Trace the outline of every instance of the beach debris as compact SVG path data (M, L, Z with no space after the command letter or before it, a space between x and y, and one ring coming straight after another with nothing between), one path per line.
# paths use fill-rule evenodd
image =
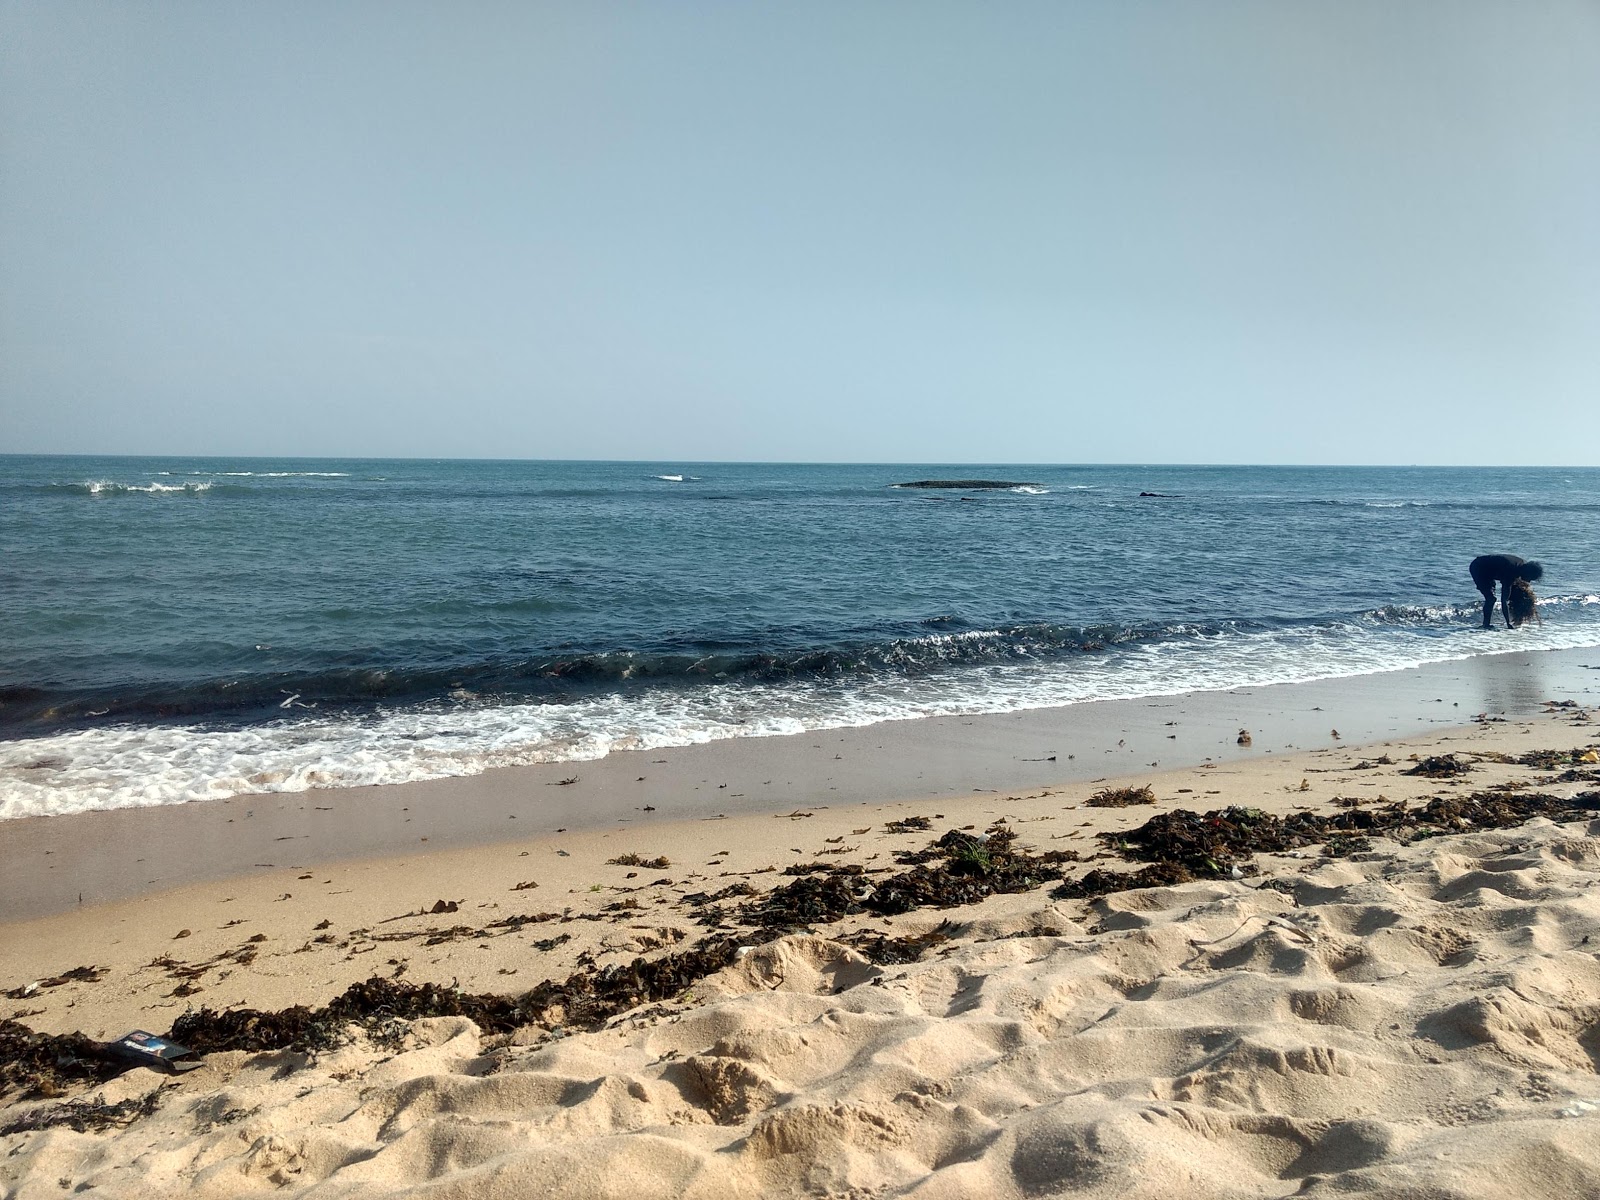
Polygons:
M56 988L74 982L98 982L103 976L106 969L90 965L73 968L57 976L34 981L6 991L2 994L9 999L27 999L37 994L42 989Z
M101 1044L80 1033L61 1035L38 1033L15 1021L0 1018L0 1096L15 1092L23 1098L51 1098L61 1095L69 1085L85 1082L103 1082L122 1073L126 1066L107 1057Z
M0 1136L40 1131L51 1128L66 1127L80 1133L125 1127L138 1118L154 1114L163 1090L172 1085L162 1085L141 1097L132 1097L114 1104L106 1104L103 1093L87 1100L70 1100L60 1104L34 1109L18 1119L0 1128Z
M518 891L527 890L539 887L538 882L531 880L527 880L513 884L512 891Z
M1085 803L1090 807L1105 808L1118 808L1139 805L1150 805L1156 803L1156 797L1149 785L1139 787L1104 788L1090 796Z
M895 937L870 930L864 930L840 940L855 949L871 962L880 966L909 964L920 960L929 948L951 940L959 927L946 918L933 928L922 933Z
M183 939L192 936L192 930L185 928L179 930L174 936L173 940Z
M565 979L550 979L517 996L466 994L457 985L413 984L375 977L352 986L320 1009L297 1006L276 1012L201 1009L180 1016L164 1039L203 1055L220 1050L327 1049L345 1043L351 1023L375 1036L390 1036L400 1022L431 1016L466 1016L491 1035L535 1025L554 1036L569 1030L596 1029L639 1006L682 997L700 980L734 962L740 949L854 913L890 916L923 908L945 909L1055 881L1054 899L1093 899L1118 891L1210 878L1238 879L1255 873L1250 857L1322 843L1328 853L1379 835L1407 841L1470 829L1505 828L1540 816L1561 819L1600 812L1600 789L1568 799L1545 794L1480 793L1436 798L1417 808L1382 802L1327 814L1298 812L1282 817L1238 806L1202 813L1180 810L1156 814L1136 830L1098 834L1105 847L1145 865L1135 872L1092 869L1073 879L1065 872L1083 859L1072 851L1037 854L1017 846L1015 832L1001 820L980 836L952 829L922 850L898 854L905 871L871 873L856 863L815 868L762 895L742 882L716 893L685 896L714 931L686 949L600 968L590 955ZM107 1080L127 1067L81 1033L63 1036L38 1034L17 1022L0 1020L0 1089L53 1098L68 1084ZM897 938L863 931L843 936L869 958L926 952L937 931ZM533 920L559 919L554 913L491 923L511 930ZM532 944L535 950L551 949L568 939L566 934ZM462 927L447 934L480 937L488 931ZM730 924L744 927L735 934L720 932Z
M451 913L459 911L459 901L438 899L430 909L426 910L427 914L433 915Z
M665 855L647 859L636 853L629 852L607 860L608 865L643 867L653 869L665 869L671 865L670 861Z
M376 977L354 985L317 1010L296 1006L273 1013L244 1008L221 1011L203 1008L177 1018L172 1035L182 1038L198 1052L332 1049L347 1042L346 1029L352 1023L372 1035L393 1027L393 1022L440 1016L465 1016L487 1034L507 1033L530 1025L553 1031L599 1029L614 1017L644 1004L675 998L702 979L735 961L738 940L714 935L683 951L596 969L592 964L562 980L547 980L519 996L469 994L452 985L407 983Z
M1252 745L1253 739L1249 729L1241 728L1238 732L1236 743L1241 746L1248 747Z
M1402 772L1402 774L1435 779L1456 777L1468 773L1473 769L1471 763L1449 754L1418 759L1413 767Z
M579 777L575 776L571 776L556 781L552 786L570 786L579 782Z
M1379 807L1349 808L1329 815L1300 810L1283 818L1257 809L1234 806L1201 814L1185 810L1159 814L1135 830L1097 834L1106 845L1135 860L1180 867L1198 878L1230 876L1233 864L1243 864L1256 853L1279 853L1321 844L1330 858L1358 848L1353 840L1384 836L1404 842L1472 829L1508 828L1540 816L1558 819L1562 814L1600 812L1600 790L1567 799L1547 794L1510 794L1485 791L1466 796L1439 796L1414 809L1399 801Z
M1600 763L1600 752L1591 747L1578 747L1569 751L1555 750L1539 750L1527 752L1512 760L1521 765L1542 770L1556 770L1575 765Z
M1347 769L1350 770L1371 770L1383 765L1393 765L1394 760L1386 753L1373 760L1364 759Z
M885 823L884 828L889 833L906 833L931 830L931 820L924 816L913 816Z

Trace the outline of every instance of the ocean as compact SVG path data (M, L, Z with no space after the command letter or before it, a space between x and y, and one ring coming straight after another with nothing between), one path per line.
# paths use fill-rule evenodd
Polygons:
M0 456L0 818L472 774L501 765L591 759L611 752L958 713L992 712L1369 673L1505 650L1600 646L1600 469L869 465L217 459ZM1541 625L1484 634L1467 561L1495 551L1542 560ZM1010 488L930 490L895 486L927 478L1005 480Z

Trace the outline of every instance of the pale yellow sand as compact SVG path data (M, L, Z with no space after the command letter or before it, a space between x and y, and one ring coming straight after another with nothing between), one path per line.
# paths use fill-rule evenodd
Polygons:
M1375 850L1358 861L1289 855L1260 864L1285 890L1251 879L1124 893L1093 904L1051 901L1048 888L963 909L851 922L758 948L681 999L596 1033L487 1039L455 1017L411 1023L398 1051L361 1040L322 1056L221 1054L176 1081L135 1070L101 1089L109 1102L168 1086L155 1113L116 1133L49 1131L0 1138L0 1183L8 1200L92 1189L94 1195L537 1196L1243 1196L1332 1195L1573 1197L1600 1193L1600 823L1540 823ZM568 837L214 884L2 928L0 990L92 963L101 981L46 987L0 1008L40 1029L112 1036L136 1025L163 1031L184 1006L318 1004L371 973L507 992L567 974L584 951L613 963L699 937L680 896L745 880L762 887L780 880L762 868L825 856L877 866L951 828L1006 817L1031 846L1094 849L1093 831L1144 822L1153 809L1085 809L1088 784L1058 791L756 816ZM1459 784L1401 776L1409 756L1593 745L1596 730L1570 711L1545 718L1468 727L1402 745L1323 751L1150 776L1159 808L1326 806L1336 795L1408 799L1543 777L1527 768L1486 763ZM829 937L863 925L900 932L925 930L949 916L957 936L914 965L877 968ZM908 814L942 815L928 834L889 834L882 823ZM622 851L670 858L665 869L607 866ZM542 911L551 918L495 935L490 921ZM383 919L452 899L456 913ZM574 939L548 952L529 944L565 933ZM1540 787L1569 795L1594 784ZM1360 767L1386 750L1393 765Z

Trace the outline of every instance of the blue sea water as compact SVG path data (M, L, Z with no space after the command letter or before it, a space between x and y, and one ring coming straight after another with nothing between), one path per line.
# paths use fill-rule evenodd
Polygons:
M0 817L467 774L498 765L589 758L616 750L923 717L1358 674L1515 648L1600 646L1600 470L1057 466L918 466L38 457L0 458ZM1485 635L1465 564L1476 554L1504 550L1545 562L1540 626ZM925 478L1000 478L1029 486L987 491L906 489L894 484Z

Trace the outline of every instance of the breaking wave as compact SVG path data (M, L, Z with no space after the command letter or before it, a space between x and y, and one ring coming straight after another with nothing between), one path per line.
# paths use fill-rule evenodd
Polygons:
M1037 624L931 633L848 647L700 655L613 653L411 672L345 670L305 676L275 675L114 696L63 697L13 687L0 695L13 740L0 743L0 818L169 803L250 793L375 784L475 774L499 766L591 759L619 750L680 746L735 737L769 736L944 715L1005 712L1088 702L1361 675L1493 652L1474 631L1476 606L1386 607L1310 623L1229 622L1090 627ZM1530 650L1600 645L1600 622L1582 617L1523 629L1516 648ZM1600 595L1548 598L1546 609L1600 607ZM69 721L69 727L27 732L48 720Z

